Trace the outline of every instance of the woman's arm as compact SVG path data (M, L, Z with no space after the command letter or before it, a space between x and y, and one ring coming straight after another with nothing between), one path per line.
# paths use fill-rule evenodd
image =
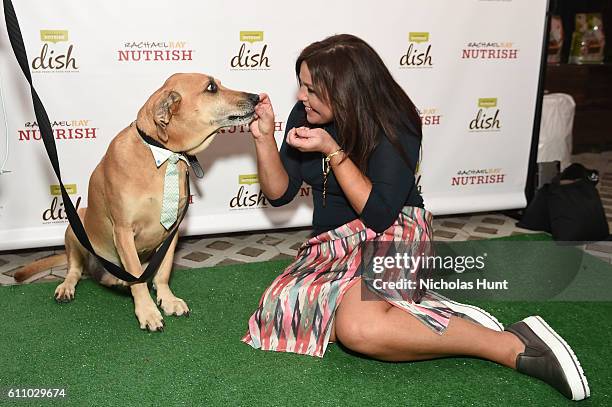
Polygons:
M399 152L386 138L382 137L380 142L373 152L368 162L368 175L363 174L355 164L343 153L335 154L330 160L331 168L339 185L353 208L368 227L378 232L382 232L394 222L407 199L415 183L414 172L404 160ZM287 136L287 142L301 151L318 151L328 156L340 148L333 138L323 129L316 129L298 128L294 133L289 132ZM418 159L419 141L416 137L406 136L402 143L409 153L409 158L416 163Z
M360 215L361 215L371 193L373 186L371 180L363 174L350 158L343 152L342 152L330 158L330 166L333 171L337 181L352 207ZM340 147L337 147L330 153L325 154L328 155L336 151Z
M416 194L416 183L414 170L418 161L420 146L420 140L411 134L404 134L398 139L405 152L410 163L406 162L399 151L387 138L383 136L369 158L367 174L372 183L373 188L360 216L363 222L370 228L381 233L394 223L412 191Z
M353 209L360 215L365 205L372 190L372 183L359 169L353 162L343 151L330 158L330 166L342 190L346 196ZM310 129L303 127L289 131L287 135L287 143L301 151L317 151L322 153L327 156L337 151L340 147L334 139L324 130L320 128Z
M256 119L249 125L254 139L257 158L257 166L260 185L262 191L272 206L281 206L291 202L299 190L303 182L301 174L301 153L286 143L287 132L279 153L274 136L274 114L269 97L265 94L260 94L260 102L256 107ZM287 123L287 129L293 128L301 104L296 104L289 116Z
M280 198L288 188L289 178L281 160L274 136L274 112L269 98L267 94L261 94L259 103L255 108L256 118L250 125L250 129L253 135L257 158L257 165L258 177L261 189L264 194L268 199L273 200Z

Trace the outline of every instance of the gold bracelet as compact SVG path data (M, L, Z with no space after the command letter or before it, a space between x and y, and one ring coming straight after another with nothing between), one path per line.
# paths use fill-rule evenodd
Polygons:
M329 163L331 159L332 158L345 150L341 149L343 148L340 148L338 149L332 153L326 156L325 160Z
M326 205L326 186L329 173L331 168L330 163L331 159L336 155L344 151L341 147L335 151L327 156L322 158L323 183L323 187L322 196L323 201L322 203L324 208Z

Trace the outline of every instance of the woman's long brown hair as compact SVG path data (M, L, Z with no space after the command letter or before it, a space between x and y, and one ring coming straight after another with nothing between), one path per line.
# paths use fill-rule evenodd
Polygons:
M310 72L315 90L332 108L340 144L347 154L362 172L366 172L368 159L378 143L381 132L396 147L410 168L415 172L417 163L411 163L398 138L407 134L412 134L422 140L421 120L418 111L408 96L395 80L376 51L360 38L346 33L332 36L310 45L303 50L296 61L295 70L299 80L300 65L305 62Z

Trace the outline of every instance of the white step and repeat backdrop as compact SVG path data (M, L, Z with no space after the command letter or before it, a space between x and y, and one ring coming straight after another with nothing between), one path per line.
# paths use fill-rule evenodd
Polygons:
M351 33L362 37L374 47L421 111L424 131L420 186L427 206L435 215L525 207L524 191L535 113L547 0L439 0L419 1L397 0L312 0L304 4L278 0L258 1L188 0L177 2L146 0L86 2L75 0L15 0L35 84L53 123L64 182L69 185L73 201L80 207L86 206L88 177L116 133L133 121L143 102L174 72L204 72L220 78L227 87L256 93L269 92L277 115L277 141L282 140L287 116L294 103L297 89L293 65L300 50L310 43L336 33ZM0 126L0 250L60 245L67 222L55 179L43 147L31 104L29 90L14 58L3 21L0 36L0 75L3 107ZM228 129L199 157L206 173L202 180L192 179L192 205L182 227L184 234L202 234L309 225L312 214L310 190L306 185L291 206L273 209L263 198L257 182L254 149L247 126Z

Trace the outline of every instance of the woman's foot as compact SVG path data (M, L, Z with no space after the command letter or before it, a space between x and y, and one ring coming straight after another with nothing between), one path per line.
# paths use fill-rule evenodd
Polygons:
M525 344L525 350L516 356L516 369L520 372L542 380L555 388L570 400L581 400L590 396L590 391L586 377L580 364L573 351L565 341L539 316L531 316L510 326L506 330L517 336Z

